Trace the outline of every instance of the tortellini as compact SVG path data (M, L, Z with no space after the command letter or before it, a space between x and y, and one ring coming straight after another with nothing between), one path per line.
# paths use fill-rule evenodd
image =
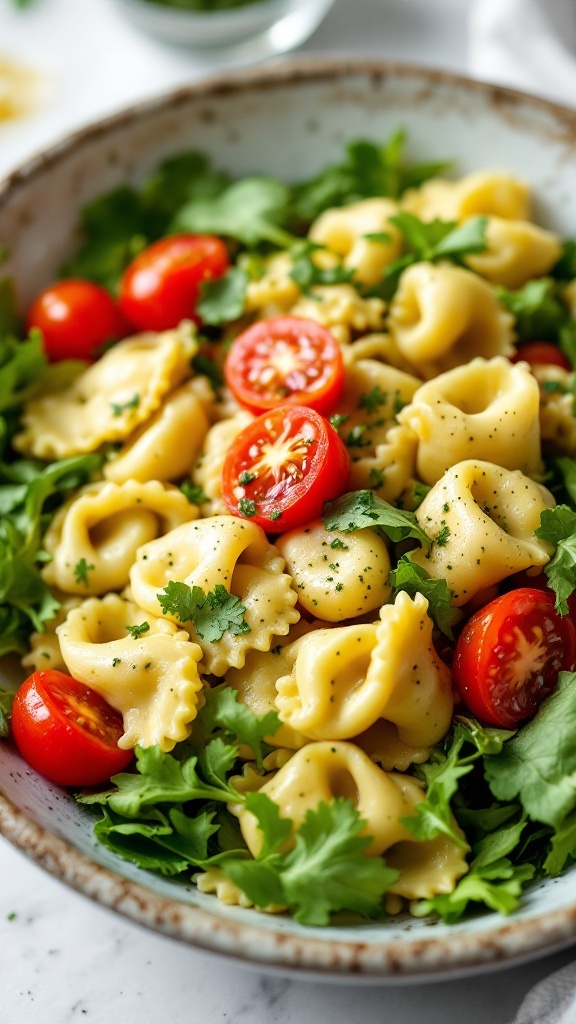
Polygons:
M302 823L308 811L316 808L320 802L329 802L336 797L351 799L364 823L363 834L371 838L366 851L369 856L386 855L386 862L401 873L388 891L413 899L452 891L457 879L468 870L465 858L466 845L459 827L453 820L452 827L462 840L462 848L446 835L424 843L418 842L401 819L413 816L415 807L425 797L417 782L408 776L386 773L372 762L365 753L349 742L313 742L297 752L260 790L278 805L282 817L292 819L295 829ZM262 837L255 818L249 811L237 808L237 813L244 839L253 855L257 857L262 845ZM413 846L418 847L418 854L412 851Z
M562 247L559 238L554 234L526 221L507 220L499 217L493 217L488 220L486 232L487 250L476 254L467 256L465 262L472 270L494 283L500 284L510 289L518 289L532 278L540 277L548 273L559 259L562 251Z
M537 538L534 531L539 527L541 512L554 505L554 500L548 491L520 472L507 470L488 462L467 460L450 468L433 487L424 499L416 514L419 523L431 539L430 549L410 553L409 557L435 578L446 579L453 592L453 605L461 606L469 601L475 594L515 573L533 566L541 566L547 563L552 553L551 546Z
M470 271L452 265L421 262L413 265L403 272L396 294L391 304L388 323L390 332L402 355L414 365L421 376L429 378L464 363L477 356L488 358L498 355L513 355L513 319L496 298L489 284Z
M306 526L295 529L278 538L276 546L285 560L287 570L292 577L301 606L313 615L330 622L338 622L374 611L388 600L391 590L388 581L391 565L385 542L375 530L367 529L346 534L326 530L319 520Z
M509 174L498 171L477 171L456 181L435 178L406 193L402 201L402 207L426 222L435 219L462 222L476 215L485 215L513 220L529 220L531 213L531 200L529 187L525 182Z
M397 226L388 219L399 211L397 205L389 199L371 198L337 208L326 209L310 227L309 237L313 242L325 246L343 258L343 265L354 272L355 278L364 285L375 285L381 278L383 269L401 254L401 235ZM368 237L377 234L389 236L376 239Z
M158 412L148 421L141 425L114 457L108 460L103 469L104 477L116 483L123 483L130 480L145 482L153 480L175 481L189 473L197 457L209 428L209 421L203 404L192 385L186 384L168 397Z
M543 443L554 452L576 457L576 417L574 409L574 393L571 385L572 375L561 367L545 364L535 366L533 372L540 385L540 428Z
M273 255L266 263L262 277L248 282L245 306L247 312L261 311L262 314L273 315L286 310L298 300L300 295L300 289L290 274L292 263L291 256L287 252Z
M350 489L371 487L385 500L392 501L399 496L414 473L417 439L413 431L398 422L398 413L412 398L420 383L417 378L372 359L358 359L346 353L346 380L344 393L336 409L341 419L340 432L348 448L351 460Z
M157 334L146 333L118 342L95 363L83 372L68 388L33 399L26 404L22 418L23 430L13 441L19 451L44 459L61 458L93 451L105 443L123 441L156 412L165 396L190 375L190 361L198 346L192 325L184 322L176 329Z
M479 358L436 377L419 388L414 395L411 403L398 414L399 421L409 426L418 436L416 467L418 478L429 484L435 483L451 465L471 458L488 459L504 468L520 470L529 475L537 474L543 470L540 447L539 407L540 401L538 383L526 364L513 365L506 358L496 357L489 361Z
M286 652L287 661L292 663L291 674L278 679L276 702L281 720L311 739L348 739L365 731L382 717L395 725L401 742L411 747L432 746L441 740L450 726L453 704L449 670L436 655L432 639L433 623L427 614L428 602L420 593L413 599L401 591L393 605L386 605L380 610L380 623L342 626L327 631L319 629L308 635Z
M245 608L244 617L249 629L238 636L228 632L217 642L204 640L197 632L192 621L181 624L202 647L205 671L222 676L229 667L242 668L248 650L269 651L274 636L287 635L290 626L301 617L295 607L297 596L291 585L291 578L284 573L284 561L259 527L252 523L229 516L215 516L196 522L188 523L141 547L130 574L132 592L138 605L155 616L163 614L157 595L172 581L199 587L207 594L219 585L240 599ZM179 621L173 613L168 614L173 621Z
M156 481L140 484L134 480L120 484L101 482L89 485L57 513L45 536L44 545L51 558L42 573L45 581L73 594L96 595L123 588L128 582L130 569L140 546L181 524L198 518L199 511L179 490Z
M168 621L149 617L143 622L141 609L117 595L110 594L101 600L95 598L89 599L71 612L57 631L64 662L72 676L98 693L123 715L125 732L119 742L121 748L130 749L139 744L145 747L158 744L162 750L169 751L179 742L188 737L201 700L202 682L197 667L203 653L198 645L191 642L187 633ZM127 626L148 626L137 638L128 634Z
M327 327L341 344L348 344L354 335L382 329L384 322L385 303L378 297L364 297L350 284L345 283L332 285L319 285L314 287L309 296L304 295L288 310L292 315L316 321Z

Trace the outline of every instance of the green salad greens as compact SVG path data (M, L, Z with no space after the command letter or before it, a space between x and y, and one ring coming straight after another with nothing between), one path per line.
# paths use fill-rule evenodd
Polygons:
M95 838L116 854L144 869L184 882L206 873L232 881L258 909L285 909L304 925L320 926L355 915L374 920L384 917L384 896L400 874L383 856L365 856L371 841L353 799L345 792L308 810L297 830L262 786L283 763L272 738L282 724L275 709L257 715L226 680L207 676L190 736L167 753L157 745L136 747L134 764L102 789L87 789L76 796L94 818ZM318 289L350 285L363 300L392 301L404 272L419 263L465 267L467 258L486 251L489 217L480 214L465 221L424 220L402 209L389 217L401 240L400 250L371 285L359 281L350 266L317 258L327 250L306 237L311 223L325 210L380 196L396 200L448 169L447 163L412 164L403 131L381 144L361 139L348 145L342 159L306 181L290 184L257 173L235 181L201 153L189 152L167 159L141 187L123 185L81 210L82 246L62 269L62 277L87 278L117 296L123 271L153 242L176 232L220 235L225 240L232 260L226 274L202 285L197 311L202 322L200 344L189 369L221 398L223 355L241 326L250 319L246 300L251 285L262 280L270 255L286 254L290 279L309 302L319 301ZM411 763L405 772L423 797L400 822L418 844L445 837L467 858L468 868L450 892L412 901L411 912L418 916L433 914L450 923L481 907L507 914L519 906L524 887L532 880L557 875L576 860L576 671L562 671L556 688L530 721L513 730L484 726L460 704L447 734L422 763ZM54 462L22 457L15 442L24 405L39 394L65 387L81 370L75 363L48 364L39 331L23 337L11 281L0 279L0 654L25 654L31 632L42 632L59 610L61 598L44 581L44 535L57 510L86 483L102 479L102 465L116 454L112 445ZM415 514L431 487L414 479L394 504L379 497L384 475L375 467L368 486L345 493L324 505L323 526L337 534L323 558L333 574L356 535L369 528L386 544L391 557L390 602L400 594L425 596L439 652L454 643L466 612L454 606L450 585L410 559L415 548L428 554L449 542L447 524L432 540ZM544 340L554 344L576 367L576 324L562 293L576 274L576 243L568 241L551 272L514 290L497 285L494 293L513 319L518 341ZM566 615L576 587L576 461L566 453L551 451L539 480L551 490L558 504L543 511L535 536L551 550L544 571L559 614ZM171 579L158 589L159 615L169 615L178 627L193 628L203 643L216 645L250 634L246 604L220 583L210 588ZM377 424L389 397L377 384L357 399L370 425L346 426L349 416L336 412L330 421L353 456L366 445L366 430ZM149 0L189 10L228 9L258 0ZM544 382L542 392L576 395L573 372ZM262 838L256 856L250 854L238 820L249 815ZM144 610L125 630L136 646L152 632ZM198 483L179 479L177 484L192 505L209 501ZM9 735L12 695L0 691L0 737ZM88 590L94 563L84 556L74 566L75 582ZM113 415L139 406L137 394ZM371 241L390 241L388 232L367 235ZM246 520L255 513L249 500L244 499ZM269 655L284 657L281 643Z

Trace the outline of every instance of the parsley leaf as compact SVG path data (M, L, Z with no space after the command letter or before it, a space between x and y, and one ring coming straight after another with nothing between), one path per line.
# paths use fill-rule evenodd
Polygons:
M576 806L576 748L574 741L576 726L576 673L561 672L556 691L544 701L536 715L511 739L505 743L501 753L496 756L486 756L484 761L486 778L493 794L499 800L509 801L519 798L526 813L531 819L557 828Z
M419 841L427 841L441 834L448 835L460 848L467 849L468 845L454 829L450 803L458 788L460 779L472 771L473 764L467 759L464 763L459 754L466 740L464 730L455 732L449 751L444 755L438 748L433 750L429 762L419 768L418 774L427 784L425 799L416 804L413 816L401 819L403 824L412 832Z
M274 734L281 725L276 711L271 711L261 716L257 716L244 704L238 701L236 692L232 687L220 685L207 691L205 695L205 705L199 713L194 735L201 729L202 733L207 736L214 734L215 730L220 729L236 744L245 744L252 749L258 768L261 764L263 754L262 743L266 736Z
M144 621L139 625L128 625L125 627L133 639L139 639L141 635L145 633L150 630L150 626L148 622Z
M74 571L74 578L77 583L82 583L86 586L88 586L88 572L94 570L95 566L94 564L88 564L85 558L83 556L76 565Z
M249 281L248 273L237 267L231 267L222 277L207 281L201 285L200 298L196 306L196 310L204 325L220 325L237 319L244 313L247 286Z
M429 602L428 612L440 630L449 638L453 639L452 627L461 619L461 613L452 604L453 593L444 579L435 579L429 576L423 568L410 560L408 556L404 555L399 560L396 569L392 570L389 579L396 592L401 590L405 591L413 598L416 593L421 593Z
M237 597L229 593L222 584L217 584L212 592L206 593L198 586L191 587L182 582L170 581L157 598L164 614L172 614L182 622L192 622L199 636L207 642L218 642L227 631L235 635L251 631L243 616L246 608Z
M180 489L187 498L190 503L195 504L202 504L208 501L208 499L202 488L198 485L194 485L191 481L183 481L180 485Z
M338 530L344 532L350 532L362 528L379 526L395 544L409 538L416 539L427 548L431 545L430 539L418 523L414 513L398 509L368 490L345 493L339 498L325 504L322 519L327 530Z
M542 278L527 282L521 289L510 291L501 286L495 286L496 297L515 316L515 328L519 342L530 340L545 340L559 345L574 367L576 364L576 322L571 319L569 312L562 299L557 282L550 278Z
M544 568L550 587L556 594L555 608L562 616L568 613L567 600L576 588L576 512L565 505L558 505L551 509L545 509L541 514L540 526L536 529L535 534L538 538L555 546L556 550L554 556Z
M122 415L123 412L137 408L140 402L140 395L136 392L132 398L124 403L118 404L111 402L110 404L114 417L118 417Z
M308 812L296 835L295 845L288 854L277 851L290 834L290 822L284 822L268 797L262 793L253 793L246 796L246 807L255 815L266 838L264 846L259 857L252 861L222 860L219 867L261 908L274 904L285 904L290 908L296 921L303 924L321 926L328 924L332 913L342 910L357 912L368 918L378 917L381 912L381 898L385 891L398 876L397 872L387 867L382 858L367 857L364 852L370 841L369 837L360 834L365 824L360 818L351 801L338 798L329 804L320 803L316 809Z
M184 205L177 213L171 225L171 231L180 231L213 234L234 238L251 248L264 240L282 248L291 246L295 238L282 227L288 217L289 189L276 179L255 176L244 178L231 184L216 196L196 199Z
M307 294L313 285L329 285L350 282L354 275L354 271L346 268L339 264L331 267L322 267L317 265L313 258L313 254L319 250L326 251L325 247L309 241L306 241L292 248L292 265L289 276L296 282L303 293Z

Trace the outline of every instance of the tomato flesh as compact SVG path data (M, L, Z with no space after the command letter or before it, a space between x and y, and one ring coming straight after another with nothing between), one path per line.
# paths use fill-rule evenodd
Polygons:
M526 361L533 367L539 365L554 365L567 370L571 369L569 361L562 351L555 345L549 342L534 341L521 344L512 360L515 363L522 361Z
M42 332L45 351L51 362L68 359L95 360L104 344L127 336L129 328L111 295L101 287L88 280L78 279L67 279L52 285L38 296L29 310L27 321L28 330L36 328Z
M222 491L225 502L233 515L249 518L268 532L278 533L287 531L318 517L325 502L338 496L346 490L350 473L350 459L342 440L328 422L316 412L306 407L285 405L263 414L246 427L235 440L228 453L222 470Z
M505 728L514 728L520 722L534 715L541 703L556 687L559 671L572 670L576 661L576 630L570 616L561 617L555 610L553 595L537 588L521 588L502 595L474 614L462 630L457 643L452 668L454 681L466 705L482 721Z
M344 368L340 347L330 331L314 321L294 316L283 316L260 321L251 326L234 341L226 361L224 370L227 383L237 400L253 412L260 412L288 403L307 406L325 415L333 411L342 393L344 385Z
M138 255L127 268L122 277L119 300L120 309L128 321L140 330L162 331L175 327L184 319L192 319L199 324L196 309L202 283L222 276L229 267L228 251L224 243L217 236L181 234L168 237L155 242Z
M56 670L37 670L23 683L15 696L12 712L12 733L17 747L28 764L52 782L67 786L88 786L106 782L111 776L125 768L132 759L132 750L121 750L117 744L124 731L122 716L97 693L68 675Z

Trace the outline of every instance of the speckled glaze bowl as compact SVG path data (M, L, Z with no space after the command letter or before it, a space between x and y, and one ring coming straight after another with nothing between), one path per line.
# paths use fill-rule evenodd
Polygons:
M373 63L338 61L287 64L203 82L105 120L55 145L0 184L0 243L11 251L7 271L15 276L23 306L47 283L77 243L78 208L87 201L123 182L143 179L163 157L191 147L207 151L219 165L238 175L256 171L297 180L340 158L344 142L361 136L382 139L401 124L409 133L411 156L418 160L454 159L456 174L489 167L507 169L531 180L537 197L537 219L567 236L576 232L576 113L520 94L438 72ZM90 811L31 771L7 742L0 745L0 831L29 857L86 895L140 923L199 948L223 954L249 964L346 980L398 981L443 978L541 955L576 941L576 870L531 888L518 912L507 918L486 912L454 926L403 918L377 924L322 929L301 927L289 919L223 905L189 885L177 885L137 869L94 844Z

